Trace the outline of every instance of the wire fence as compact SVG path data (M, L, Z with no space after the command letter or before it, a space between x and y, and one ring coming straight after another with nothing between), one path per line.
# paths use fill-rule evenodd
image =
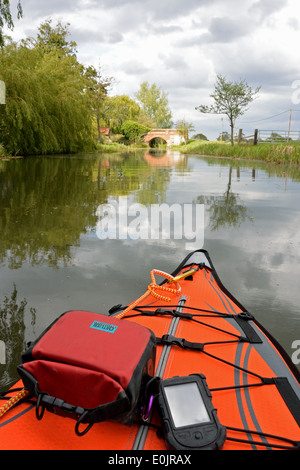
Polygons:
M289 143L296 142L300 142L300 131L274 130L263 130L255 129L254 134L250 135L245 135L241 129L239 129L239 133L235 136L234 140L239 144L247 143L249 144L253 143L254 145L266 143L271 143L280 142L284 143L289 142Z
M300 142L300 131L268 130L258 130L257 144L258 143L283 142Z

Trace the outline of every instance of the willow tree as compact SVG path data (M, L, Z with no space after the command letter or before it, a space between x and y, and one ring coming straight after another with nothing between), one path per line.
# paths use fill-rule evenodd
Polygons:
M7 152L20 155L58 153L70 153L79 151L92 144L92 122L89 104L84 93L86 83L83 66L77 62L76 57L54 43L42 48L43 42L40 29L40 37L36 41L28 40L17 44L13 42L8 43L0 50L0 79L6 82L6 106L1 108L0 123L0 139Z
M11 13L10 5L10 1L8 0L0 0L0 46L4 46L3 31L3 26L6 24L9 29L13 29L14 25ZM22 2L18 1L17 6L17 15L18 19L22 17L23 13L21 3Z
M214 92L210 95L214 100L214 104L210 106L202 105L194 108L202 113L223 114L227 115L230 122L231 134L231 143L234 144L234 131L236 119L247 111L248 106L256 97L261 87L257 87L254 91L245 81L233 82L227 81L225 77L219 74L215 83Z

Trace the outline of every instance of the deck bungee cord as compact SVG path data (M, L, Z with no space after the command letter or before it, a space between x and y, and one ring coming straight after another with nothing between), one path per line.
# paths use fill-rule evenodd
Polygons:
M0 398L1 399L6 399L7 401L4 405L0 407L0 418L11 409L22 402L23 401L30 395L30 392L23 388L19 388L17 389L9 391L12 392L17 392L17 394L16 395L9 398L4 396L9 392L4 392Z
M166 295L166 293L175 295L180 294L181 286L177 281L191 274L191 272L186 273L185 275L179 276L176 278L169 274L157 269L153 269L150 273L152 283L148 285L146 292L124 310L115 317L121 319L131 310L150 294L155 298L159 300L168 301L172 300ZM157 284L156 280L155 275L163 276L169 283L174 283L177 285L173 288L167 287L161 284ZM156 292L158 291L162 292L164 294Z

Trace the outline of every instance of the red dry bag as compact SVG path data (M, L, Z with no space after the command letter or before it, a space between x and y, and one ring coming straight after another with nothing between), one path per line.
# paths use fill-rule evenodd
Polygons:
M30 346L22 355L18 371L26 388L37 398L36 411L37 418L41 419L44 413L44 409L77 419L75 430L78 435L84 434L94 423L106 420L117 421L128 425L132 424L137 411L141 405L141 399L145 385L154 373L156 342L154 333L147 328L129 321L86 311L70 311L63 314L50 325ZM90 423L83 432L78 431L80 423Z

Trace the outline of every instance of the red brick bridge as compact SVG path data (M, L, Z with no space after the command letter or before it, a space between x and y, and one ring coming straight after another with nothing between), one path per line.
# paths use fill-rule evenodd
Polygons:
M180 132L180 131L172 129L152 129L149 133L144 136L144 138L145 142L149 145L152 140L156 138L160 138L164 140L167 144L167 146L178 145L179 145L186 142L186 138Z

